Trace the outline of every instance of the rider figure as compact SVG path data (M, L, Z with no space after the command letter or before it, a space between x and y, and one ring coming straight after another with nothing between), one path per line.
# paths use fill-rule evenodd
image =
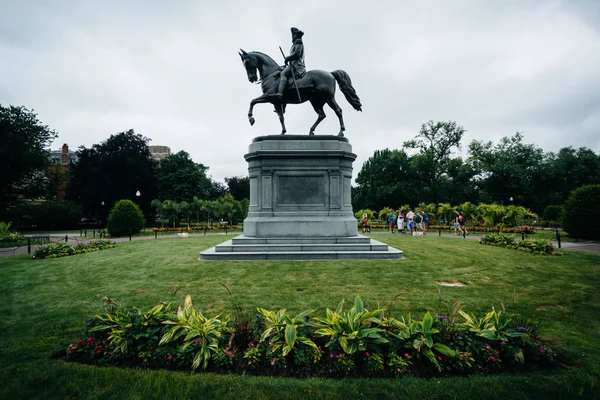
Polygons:
M276 96L281 98L288 78L294 73L296 78L300 78L305 74L306 70L304 62L304 48L302 38L304 32L294 27L291 28L292 38L292 45L289 56L285 58L286 65L281 74L278 89Z

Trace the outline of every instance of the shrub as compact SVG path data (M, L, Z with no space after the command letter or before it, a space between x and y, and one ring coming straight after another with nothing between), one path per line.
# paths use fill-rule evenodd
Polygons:
M107 228L110 235L115 237L131 235L139 233L144 228L144 215L138 206L132 200L120 200L115 205L110 212L108 219Z
M600 185L586 185L572 191L564 205L563 229L573 237L594 240L600 239L600 209L598 206L598 199L600 199Z

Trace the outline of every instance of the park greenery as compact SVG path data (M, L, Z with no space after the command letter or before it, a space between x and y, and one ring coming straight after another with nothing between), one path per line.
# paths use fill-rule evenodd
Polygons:
M38 260L49 258L56 258L92 252L116 247L116 244L108 240L99 239L86 243L81 243L74 246L67 243L54 243L38 247L31 258Z
M66 360L102 365L245 373L299 377L315 376L322 377L396 377L415 375L427 377L451 374L467 375L476 372L494 372L552 365L558 354L542 340L539 324L493 309L478 316L466 313L459 301L454 304L449 315L436 315L426 312L422 318L394 316L383 308L368 311L360 297L355 298L351 308L344 310L344 299L335 310L326 309L321 317L312 310L305 310L294 316L285 309L273 310L258 308L255 319L251 314L206 315L193 306L191 296L187 295L178 308L174 302L163 302L146 311L117 305L111 298L105 298L110 309L87 320L84 335L66 347Z
M598 255L565 251L566 257L546 257L447 237L427 236L418 239L399 235L380 235L377 239L404 250L404 260L356 261L300 261L205 262L198 268L198 252L222 242L226 237L209 236L126 242L111 250L35 261L23 256L0 258L0 289L10 300L0 303L0 309L9 334L0 336L0 373L5 384L0 387L0 398L173 398L324 398L345 398L361 396L373 398L571 398L597 398L600 394L597 382L600 375L600 339L593 332L593 322L600 311ZM155 369L143 354L136 354L136 368L121 368L110 365L98 366L62 362L71 344L77 345L77 337L86 341L86 320L97 321L94 316L112 314L116 302L131 317L138 308L140 317L159 303L173 303L172 312L191 295L197 313L201 310L209 328L230 314L229 324L241 333L244 320L255 322L257 312L265 323L258 338L240 335L231 342L241 341L259 348L256 359L266 360L264 372L275 371L264 345L256 346L283 306L296 329L296 349L299 336L340 346L334 354L355 360L355 367L378 371L383 361L383 370L391 373L389 361L401 362L385 355L372 357L357 349L351 357L342 349L339 337L303 333L305 318L295 318L305 310L314 310L307 322L335 325L337 316L346 316L359 295L369 312L384 309L384 317L411 315L411 323L427 320L427 312L432 316L433 345L448 321L436 316L455 316L454 326L472 323L461 314L452 313L458 303L469 316L484 317L492 308L501 316L511 316L510 328L526 327L528 335L538 335L545 355L552 349L558 368L543 369L526 368L516 373L501 373L512 359L505 349L489 346L500 353L500 369L479 363L488 351L483 342L490 339L471 333L468 337L482 342L472 364L483 366L457 378L442 354L442 371L425 355L417 362L417 348L409 348L411 365L401 376L390 379L366 379L349 374L353 379L303 378L224 374L202 371L202 358L194 374ZM220 343L218 355L210 350L209 371L215 357L224 365L230 365L228 352ZM189 369L199 350L192 337L185 350ZM182 345L179 338L150 350L153 354ZM270 330L284 347L287 326ZM462 287L442 287L443 282L462 282ZM293 348L286 356L287 362L296 363ZM417 372L422 369L432 372L426 380ZM336 311L341 298L349 305ZM327 359L327 347L320 344ZM166 328L185 325L165 324Z
M546 255L562 255L563 253L557 250L556 247L544 238L529 239L523 240L516 240L516 236L508 234L499 233L495 234L487 234L480 238L478 243L523 251L535 254Z
M469 226L475 227L480 226L485 228L500 227L512 227L526 225L530 225L537 220L538 216L530 210L522 206L512 205L487 204L483 203L477 205L467 202L457 205L452 205L449 203L424 203L422 202L411 208L408 204L403 205L398 208L385 207L377 212L370 209L363 209L359 210L355 213L355 217L360 221L364 212L370 220L376 220L379 222L386 222L388 215L392 212L396 214L400 211L406 212L412 208L414 212L423 211L429 216L430 225L448 225L453 223L456 215L455 210L460 211L464 216Z
M111 236L117 237L129 235L130 236L138 233L144 228L144 216L137 204L130 200L120 200L115 205L108 216L107 229Z

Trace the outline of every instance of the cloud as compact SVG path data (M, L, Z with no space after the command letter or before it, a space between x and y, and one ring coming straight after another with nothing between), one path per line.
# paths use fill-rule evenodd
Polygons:
M354 175L376 148L398 148L417 133L421 124L428 120L455 120L468 130L464 144L473 139L496 140L523 130L526 142L532 142L551 152L566 146L586 146L600 152L600 23L600 9L595 1L522 1L484 2L468 1L382 1L370 5L357 1L283 3L274 1L234 2L157 1L51 2L3 2L0 23L0 103L34 107L42 121L60 133L56 143L88 146L106 139L109 135L131 128L174 151L187 150L195 161L208 165L214 179L247 174L244 156L253 137L280 132L279 122L270 105L255 106L256 126L250 127L246 116L250 100L260 95L260 87L249 83L236 50L261 50L281 62L278 46L289 49L291 25L305 30L306 61L308 69L347 70L364 105L364 113L355 112L338 91L337 99L343 109L348 135L357 156ZM307 133L317 116L309 105L287 107L286 124L290 133ZM334 112L326 107L327 118L318 127L317 134L336 134L339 127Z

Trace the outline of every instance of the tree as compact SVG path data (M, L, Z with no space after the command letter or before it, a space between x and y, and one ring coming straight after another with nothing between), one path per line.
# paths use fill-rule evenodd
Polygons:
M213 180L211 180L211 187L210 192L208 198L211 200L215 200L223 196L227 193L227 188L223 183Z
M179 202L184 201L189 203L193 201L194 196L205 198L209 196L212 184L210 180L206 175L208 168L202 164L193 162L188 153L184 151L169 155L161 160L157 169L158 189L158 198L164 201L168 199Z
M423 185L427 186L431 193L431 200L437 204L441 198L442 178L446 173L447 175L453 149L455 148L459 149L462 138L465 132L464 128L453 121L443 122L434 122L430 120L426 123L422 124L419 134L414 139L404 143L405 147L411 148L419 150L420 160L420 167L416 170L421 173L420 179Z
M110 212L108 219L107 228L110 235L117 237L136 234L140 232L144 226L144 216L137 204L130 200L125 199L117 202Z
M564 230L574 237L592 240L596 240L600 239L600 209L598 206L598 199L600 199L600 185L584 185L571 193L564 205L564 209L563 226Z
M31 188L31 183L38 188L40 193L44 193L45 188L39 188L41 181L35 177L45 176L45 171L49 163L49 154L46 149L57 136L57 133L39 121L35 112L24 107L9 106L5 107L0 104L0 159L0 220L4 218L7 208L19 200L26 197L27 190Z
M543 150L537 146L523 143L523 135L518 132L513 137L503 137L495 147L492 142L473 141L469 146L470 160L473 164L475 169L481 172L478 178L478 184L490 197L490 201L508 205L513 202L538 211L540 206L536 187L544 186L539 183L545 181L544 154Z
M381 209L389 205L408 203L416 204L419 200L419 188L415 186L415 181L411 161L406 153L402 150L395 150L385 149L375 151L372 157L365 161L356 179L357 186L353 191L353 197L352 201L354 209Z
M559 152L555 155L551 153L548 157L546 169L551 172L552 178L546 188L553 190L552 197L548 196L548 200L544 205L563 203L568 197L572 191L584 185L593 184L600 184L600 155L595 154L593 151L585 147L577 149L570 147L559 149Z
M106 209L110 209L114 203L121 199L129 199L136 202L141 208L145 215L152 215L151 201L156 198L157 183L156 172L156 163L151 157L147 144L149 140L131 130L112 135L102 143L94 145L90 148L80 147L77 152L78 162L70 166L70 178L65 197L82 205L84 213L88 218L97 218L104 220L107 214ZM135 196L139 190L140 196Z
M245 198L249 199L250 195L250 190L249 177L240 177L235 176L231 177L226 177L225 181L228 187L228 192L232 195L234 199L240 201Z
M545 208L542 215L543 220L547 223L552 223L556 224L561 219L561 215L563 211L563 207L559 205L549 205L545 207Z

